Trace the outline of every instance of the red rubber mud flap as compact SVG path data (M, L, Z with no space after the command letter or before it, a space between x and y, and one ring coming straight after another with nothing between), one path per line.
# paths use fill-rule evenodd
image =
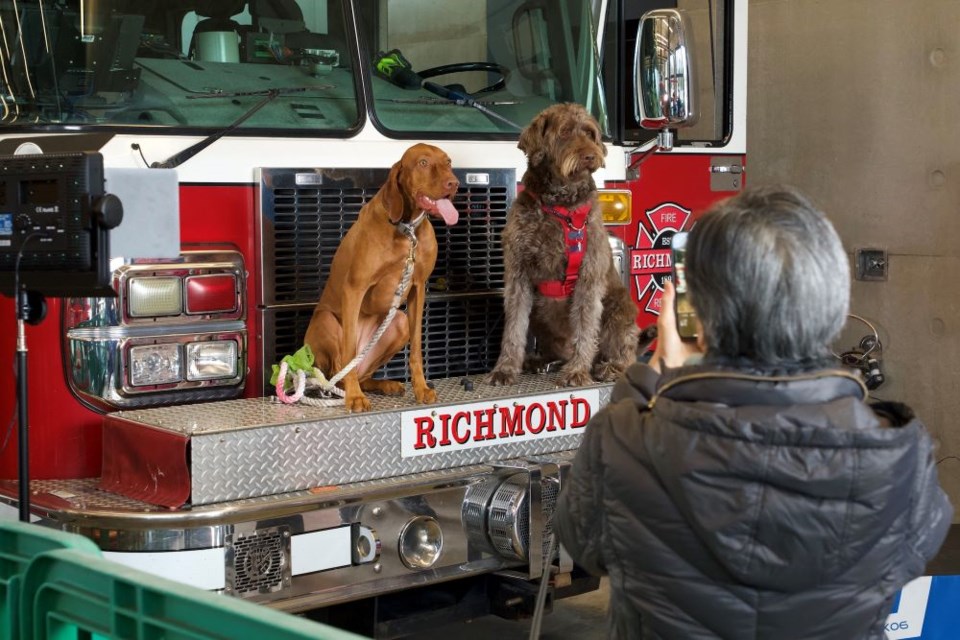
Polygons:
M189 436L156 430L128 420L109 415L104 418L103 431L103 461L100 485L101 489L149 503L171 508L181 507L190 500L191 480L188 458Z

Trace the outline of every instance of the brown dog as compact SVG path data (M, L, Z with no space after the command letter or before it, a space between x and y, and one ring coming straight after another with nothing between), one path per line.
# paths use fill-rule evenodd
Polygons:
M522 132L517 146L526 154L529 166L522 179L524 188L512 205L502 236L505 265L505 322L500 356L487 381L494 385L514 383L524 363L528 327L532 327L543 358L564 360L560 380L564 386L580 386L592 383L591 376L600 381L613 381L635 359L639 331L635 323L637 309L613 264L612 253L596 197L596 188L592 173L602 166L606 151L597 122L582 106L570 103L551 106L539 114Z
M398 311L385 332L360 363L342 379L347 411L367 411L372 405L362 391L373 391L391 395L403 395L405 385L396 381L370 379L372 374L388 361L409 342L411 346L409 363L414 394L419 403L436 402L436 392L424 380L422 357L422 323L426 282L436 264L437 242L429 217L440 217L448 226L456 223L459 216L450 201L460 185L451 168L450 158L438 147L416 143L392 167L386 183L361 210L358 218L345 235L333 258L330 275L313 315L304 339L315 355L315 364L330 379L359 354L388 314L410 253L412 233L416 237L412 276L406 295L408 316Z

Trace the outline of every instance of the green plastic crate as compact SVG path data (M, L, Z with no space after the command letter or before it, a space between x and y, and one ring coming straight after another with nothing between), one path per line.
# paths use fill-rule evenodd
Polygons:
M20 587L22 576L31 560L41 553L57 549L74 549L89 554L100 555L100 551L92 541L84 537L25 522L0 520L0 637L7 639L17 638Z
M21 637L25 640L73 640L92 637L120 640L298 640L310 638L324 640L356 640L360 636L245 601L191 587L124 566L106 559L70 550L58 550L40 555L31 562L22 580L21 614Z

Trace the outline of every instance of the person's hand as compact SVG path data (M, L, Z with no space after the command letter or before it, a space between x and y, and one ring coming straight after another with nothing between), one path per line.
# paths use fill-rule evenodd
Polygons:
M703 352L696 342L681 340L677 328L674 305L675 291L672 281L668 280L664 282L664 288L661 298L661 308L657 323L657 346L648 363L650 367L661 373L663 366L673 368L682 366L689 357Z

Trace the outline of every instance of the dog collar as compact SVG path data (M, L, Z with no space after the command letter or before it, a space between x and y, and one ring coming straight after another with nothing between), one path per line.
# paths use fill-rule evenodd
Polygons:
M390 222L397 227L399 231L405 235L416 245L417 243L415 232L425 217L425 212L421 211L420 215L409 223L405 222Z
M541 211L557 218L563 227L567 258L567 266L564 280L543 281L538 284L538 289L542 296L558 299L564 299L573 293L583 259L587 241L586 226L586 220L592 208L592 203L588 202L572 210L561 206L550 206L541 204Z

